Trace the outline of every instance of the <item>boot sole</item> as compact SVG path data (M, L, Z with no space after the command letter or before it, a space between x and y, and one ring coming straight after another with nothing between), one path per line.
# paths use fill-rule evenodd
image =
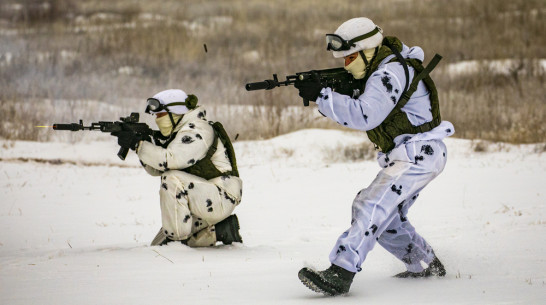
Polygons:
M407 271L395 275L392 277L399 278L417 278L440 277L444 277L447 273L444 266L443 265L439 260L436 256L426 269L422 272L416 273Z
M430 273L424 273L426 274L421 273L417 273L405 272L400 273L393 276L395 278L422 278L439 277L443 277L447 274L446 273L445 271L441 271L437 273L435 272L430 271Z

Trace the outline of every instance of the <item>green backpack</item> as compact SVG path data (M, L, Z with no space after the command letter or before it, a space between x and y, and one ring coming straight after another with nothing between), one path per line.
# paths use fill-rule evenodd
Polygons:
M405 87L395 107L381 124L375 128L367 131L368 138L384 153L388 152L395 147L394 138L402 134L415 134L430 131L441 123L438 94L434 83L429 74L443 57L437 54L425 68L420 60L414 59L405 59L401 56L402 44L397 38L386 36L383 41L383 45L378 53L378 55L367 74L367 78L377 69L380 62L389 55L393 54L396 56L390 62L397 61L401 63L405 71L406 81ZM416 91L418 84L422 80L430 93L431 103L431 111L433 116L433 120L418 126L413 126L410 122L405 113L401 110L409 100L412 94ZM408 65L415 69L415 75L410 85L409 78Z
M193 175L201 177L208 180L221 176L235 176L239 177L236 161L235 153L230 139L222 124L219 122L209 122L213 129L215 134L213 142L204 158L198 161L193 165L187 168L181 170ZM223 172L219 171L214 165L211 159L214 154L217 150L218 140L220 140L226 149L227 153L232 169L231 171Z

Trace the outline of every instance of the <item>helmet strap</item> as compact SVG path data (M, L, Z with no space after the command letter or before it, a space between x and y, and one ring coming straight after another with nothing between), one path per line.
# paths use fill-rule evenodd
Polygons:
M359 53L363 60L365 64L365 68L366 67L370 64L369 63L362 49L361 51L360 49Z
M368 61L363 51L359 51L360 56L363 57L365 64L365 77L363 78L367 79L368 78L371 71L371 63L373 63L377 55L379 50L379 46L375 48L374 53L374 54L369 62Z
M379 50L379 46L378 45L375 49L374 54L371 59L370 62L371 63L374 61L377 55Z
M181 116L175 124L173 116L171 112L167 111L169 117L171 122L172 127L171 134L172 135L176 126L179 124L182 119L182 118L184 115Z

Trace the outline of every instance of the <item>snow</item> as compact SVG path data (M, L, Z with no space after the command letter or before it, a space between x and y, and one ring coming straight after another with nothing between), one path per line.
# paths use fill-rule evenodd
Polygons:
M303 267L327 268L328 255L337 238L349 225L352 198L371 182L380 168L373 160L351 162L333 158L333 154L344 146L367 143L362 133L317 129L300 131L269 140L235 143L240 172L244 182L243 202L236 210L245 244L194 249L178 244L150 248L149 244L161 225L158 198L159 181L142 170L132 151L125 162L118 159L115 141L72 144L0 141L0 304L381 304L546 304L546 221L545 190L546 154L542 153L544 145L524 145L490 144L488 153L473 152L471 140L446 139L449 153L446 170L424 190L408 216L416 228L431 244L447 268L448 276L440 279L395 279L390 276L404 270L403 265L378 245L369 255L347 296L328 298L310 291L299 282L296 272Z

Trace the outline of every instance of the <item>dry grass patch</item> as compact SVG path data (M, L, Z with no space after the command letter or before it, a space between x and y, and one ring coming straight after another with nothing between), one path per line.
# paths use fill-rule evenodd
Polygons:
M228 0L224 1L126 0L110 1L88 0L12 0L0 3L0 103L11 115L1 114L0 138L47 139L26 128L27 122L41 121L43 116L58 120L73 112L72 108L57 108L44 115L33 112L34 108L21 105L36 100L72 100L76 107L93 111L91 104L82 101L97 100L130 111L141 110L145 99L156 92L169 88L181 88L198 96L202 103L213 105L250 105L255 108L242 125L239 111L224 111L219 118L235 124L227 128L248 138L267 138L302 128L317 127L334 127L324 119L308 119L298 114L291 118L287 105L298 106L302 104L294 88L281 88L266 92L245 92L244 83L270 78L273 72L281 77L301 71L334 67L343 64L325 51L324 34L335 30L343 21L356 16L368 16L383 28L386 34L397 36L409 45L423 46L427 59L437 52L445 57L440 66L465 60L515 59L524 65L542 58L546 37L543 32L546 6L541 0L459 0L427 0L423 1L403 0L370 1L360 4L350 1L304 0L298 1ZM538 67L531 72L516 65L507 75L487 72L463 76L449 75L438 70L433 72L442 98L442 117L454 123L459 137L527 143L545 141L544 68Z

